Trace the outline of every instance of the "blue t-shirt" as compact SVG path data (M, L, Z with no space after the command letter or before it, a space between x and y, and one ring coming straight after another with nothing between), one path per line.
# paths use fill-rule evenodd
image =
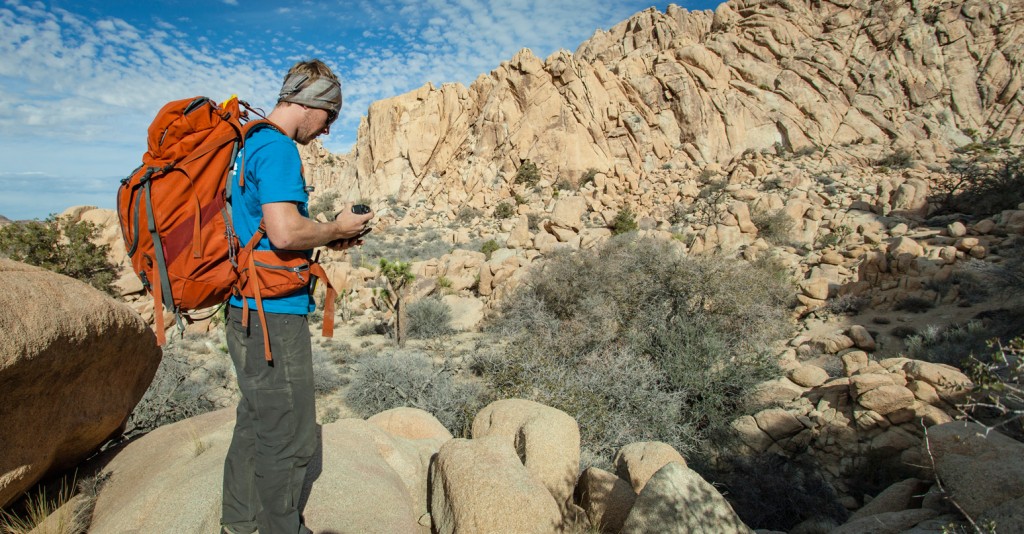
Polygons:
M295 202L302 216L308 216L308 194L305 188L300 157L294 141L270 126L258 128L249 135L229 179L231 184L231 209L234 229L243 247L250 241L258 228L263 216L262 208L264 204L279 202ZM306 315L315 309L314 301L307 288L283 297L262 299L265 312L301 315ZM275 250L265 235L256 246L256 250ZM238 171L244 157L245 187L239 187ZM242 298L232 295L229 304L242 307ZM248 299L248 308L255 310L256 304L254 299ZM313 250L308 250L306 256L311 256Z

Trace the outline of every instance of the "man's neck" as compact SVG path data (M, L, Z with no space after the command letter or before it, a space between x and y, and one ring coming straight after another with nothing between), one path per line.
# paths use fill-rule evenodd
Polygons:
M274 123L281 131L285 135L294 140L297 134L298 128L302 119L302 106L286 103L281 105L276 106L266 118Z

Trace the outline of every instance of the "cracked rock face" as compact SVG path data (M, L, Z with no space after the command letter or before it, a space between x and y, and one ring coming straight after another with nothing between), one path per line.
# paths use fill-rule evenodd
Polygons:
M356 148L331 170L312 170L322 185L378 199L424 200L440 208L462 205L488 206L508 196L515 172L526 159L538 165L547 184L562 178L577 179L591 168L628 183L662 168L731 161L750 149L819 150L822 158L834 162L874 160L900 148L925 161L948 157L952 149L971 141L971 136L1022 139L1021 46L1024 35L1015 30L1024 13L1021 4L978 0L964 2L835 0L807 3L747 0L727 2L714 11L690 12L672 5L663 13L651 8L605 31L599 31L573 53L562 50L541 61L526 48L466 88L460 84L426 85L416 91L374 103L360 127Z

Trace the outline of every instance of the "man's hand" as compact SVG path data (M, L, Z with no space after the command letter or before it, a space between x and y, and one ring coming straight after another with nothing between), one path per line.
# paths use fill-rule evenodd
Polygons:
M341 226L343 239L349 239L358 236L366 230L368 222L374 217L375 213L371 210L364 214L360 214L353 211L353 203L347 203L344 208L335 214L333 221Z
M375 214L371 211L366 214L356 214L351 212L351 204L337 214L335 220L321 223L308 219L300 214L295 203L289 202L263 204L263 218L268 238L275 247L288 250L303 250L326 245L338 240L348 240L358 237L366 228L366 224Z

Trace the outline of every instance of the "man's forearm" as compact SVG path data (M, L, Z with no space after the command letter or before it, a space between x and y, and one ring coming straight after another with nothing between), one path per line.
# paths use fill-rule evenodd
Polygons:
M272 203L263 205L264 223L267 231L267 235L274 247L286 250L305 250L324 245L337 240L352 237L359 233L362 227L356 227L349 223L350 229L340 221L333 221L321 223L308 219L301 214L294 203Z

